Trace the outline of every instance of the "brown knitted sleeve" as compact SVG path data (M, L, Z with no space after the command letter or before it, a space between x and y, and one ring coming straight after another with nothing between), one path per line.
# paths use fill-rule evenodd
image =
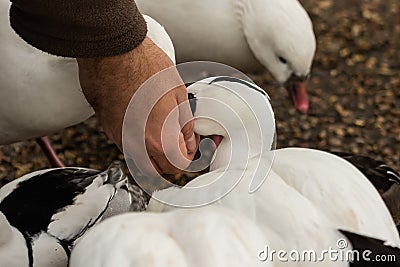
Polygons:
M140 44L146 36L147 30L146 23L136 6L134 0L12 0L12 5L10 11L10 23L14 30L27 42L37 48L49 53L66 57L80 57L84 58L112 56L128 52Z

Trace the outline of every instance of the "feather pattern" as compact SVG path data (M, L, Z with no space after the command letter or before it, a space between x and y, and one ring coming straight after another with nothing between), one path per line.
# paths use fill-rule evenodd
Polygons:
M1 200L0 205L0 224L4 224L4 229L10 229L5 232L9 237L0 238L0 251L7 251L9 247L15 250L24 251L24 256L14 259L10 258L13 254L0 253L0 261L11 262L8 266L57 267L67 266L68 258L75 241L80 237L91 227L100 221L105 213L110 217L123 212L144 209L146 199L141 190L130 184L119 163L113 163L105 172L90 169L69 167L65 168L45 170L26 175L16 180L0 189ZM118 201L114 204L113 199L118 194ZM113 203L114 210L107 209ZM28 263L20 263L25 257Z

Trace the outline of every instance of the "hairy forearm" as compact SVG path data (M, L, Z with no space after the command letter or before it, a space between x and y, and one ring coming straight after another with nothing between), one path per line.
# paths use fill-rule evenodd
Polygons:
M163 69L173 66L173 63L166 54L153 43L148 37L141 44L130 52L120 55L111 57L95 58L77 58L79 69L79 75L80 81L84 95L95 111L107 135L119 145L121 142L121 129L115 129L111 125L118 125L122 126L124 115L132 96L139 87L150 77Z
M130 99L121 99L120 95L131 95L144 83L146 79L154 74L154 62L158 61L157 70L160 70L172 66L173 64L153 42L147 37L140 46L124 54L110 57L96 58L77 58L79 69L79 75L82 88L88 102L92 105L95 110L102 109L105 105L109 105L117 102L122 105L121 101L128 105ZM165 60L157 60L161 58ZM116 94L117 90L120 93Z

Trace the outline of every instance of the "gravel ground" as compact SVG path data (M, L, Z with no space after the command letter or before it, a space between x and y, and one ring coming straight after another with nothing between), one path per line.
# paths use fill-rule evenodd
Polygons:
M400 0L300 0L313 20L318 46L309 86L311 107L309 113L305 115L297 113L288 99L287 92L275 83L267 72L251 75L255 82L266 90L270 95L277 119L278 135L278 147L295 146L341 151L367 155L383 160L396 169L400 170L400 11ZM105 169L112 160L123 159L122 155L114 145L110 144L102 133L96 119L92 119L51 136L51 140L61 159L68 165ZM50 167L34 140L14 144L0 147L0 185L33 170Z

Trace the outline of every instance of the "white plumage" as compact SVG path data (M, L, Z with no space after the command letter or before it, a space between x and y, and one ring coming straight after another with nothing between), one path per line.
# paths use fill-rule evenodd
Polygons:
M326 152L316 150L300 148L286 148L277 150L272 168L282 179L308 199L325 214L339 228L353 231L377 238L388 240L395 244L399 243L398 233L390 214L378 192L365 176L351 164L344 160L336 156Z
M263 266L272 266L267 264L263 264L258 260L256 252L264 247L265 243L262 232L250 221L229 210L219 207L205 207L192 210L177 210L161 214L153 213L136 213L126 214L110 218L89 231L77 244L72 252L70 264L71 267L93 267L98 266L111 267L115 266L122 267L141 266L164 267L192 267L217 266L221 267Z
M16 267L29 266L28 250L25 239L22 234L15 228L10 225L7 219L1 211L0 213L0 225L1 229L0 244L0 257L1 263L5 266Z

